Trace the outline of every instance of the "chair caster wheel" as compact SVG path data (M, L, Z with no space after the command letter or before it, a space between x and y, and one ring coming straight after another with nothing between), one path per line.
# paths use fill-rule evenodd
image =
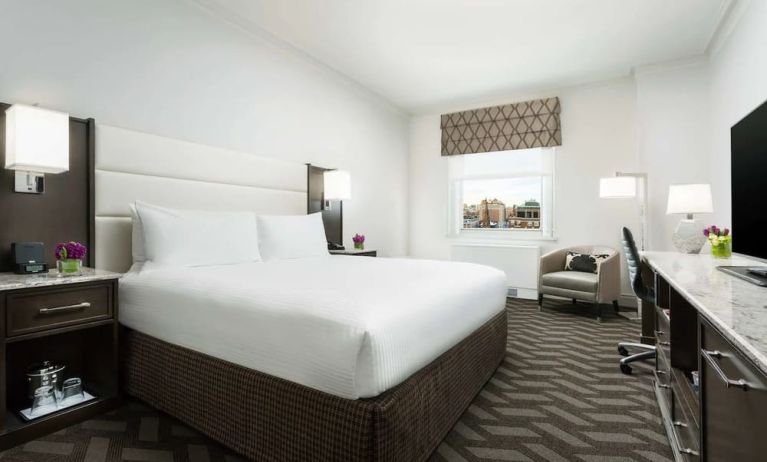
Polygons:
M629 365L625 364L620 364L620 368L622 373L628 375L629 375L632 373L632 369Z
M622 346L618 346L618 351L621 356L628 356L629 354L628 350L624 347Z

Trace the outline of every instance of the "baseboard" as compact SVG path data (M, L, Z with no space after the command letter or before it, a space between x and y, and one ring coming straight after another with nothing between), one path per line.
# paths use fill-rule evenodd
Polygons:
M507 298L514 298L532 300L537 300L538 294L537 290L514 288L508 288ZM619 305L623 308L628 308L634 310L638 309L637 298L632 294L622 294L619 298ZM567 298L550 295L546 295L547 298L552 298L564 300L568 300Z
M513 298L531 300L537 300L538 293L537 290L532 289L516 288L509 287L507 291L507 298Z
M619 305L622 307L627 307L635 309L638 309L638 304L636 296L632 294L621 294L619 301Z

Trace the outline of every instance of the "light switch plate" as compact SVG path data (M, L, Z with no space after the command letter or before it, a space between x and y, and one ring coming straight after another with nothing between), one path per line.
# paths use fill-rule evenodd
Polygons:
M15 180L14 191L19 193L38 194L44 193L45 189L45 183L44 174L35 172L21 171L15 171Z

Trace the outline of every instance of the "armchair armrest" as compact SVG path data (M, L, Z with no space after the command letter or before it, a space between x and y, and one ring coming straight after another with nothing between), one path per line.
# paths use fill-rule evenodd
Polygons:
M621 290L620 254L616 252L602 262L599 267L598 276L597 298L600 303L608 303L619 299Z
M568 249L557 249L542 255L540 258L538 276L538 289L541 290L542 276L545 274L564 270L565 262Z

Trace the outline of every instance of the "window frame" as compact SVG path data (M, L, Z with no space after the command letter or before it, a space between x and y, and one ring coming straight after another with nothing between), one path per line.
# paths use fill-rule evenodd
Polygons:
M448 166L447 181L447 237L459 240L482 240L498 242L511 241L557 241L556 232L555 208L556 204L555 189L556 167L556 148L552 147L535 148L551 157L543 163L550 165L550 170L527 170L513 173L461 175L457 178L452 175L452 167ZM507 228L463 228L463 209L462 182L469 180L504 180L518 178L540 177L543 183L540 202L541 208L538 219L542 226L537 229ZM515 151L501 151L493 154L506 153L513 156ZM548 219L549 227L543 228L544 218Z

